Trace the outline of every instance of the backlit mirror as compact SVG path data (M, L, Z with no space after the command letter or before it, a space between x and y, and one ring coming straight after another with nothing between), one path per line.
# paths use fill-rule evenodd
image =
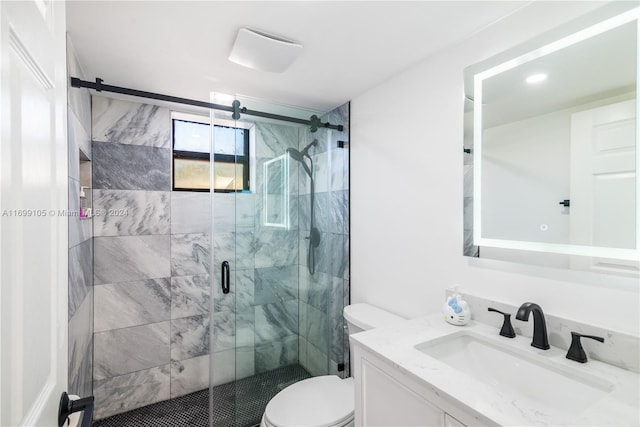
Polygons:
M581 28L554 32L554 36L526 49L515 49L512 55L504 54L466 69L465 86L468 108L465 117L465 184L469 187L465 194L465 255L507 259L580 269L637 275L640 260L638 214L639 189L637 169L639 162L637 114L638 108L637 85L638 18L640 8L612 13L610 8L591 15L591 22Z

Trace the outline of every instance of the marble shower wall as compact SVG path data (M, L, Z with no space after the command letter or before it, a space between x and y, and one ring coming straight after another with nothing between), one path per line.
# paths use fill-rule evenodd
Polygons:
M208 193L172 193L171 187L171 116L167 108L94 96L92 114L94 238L94 292L95 296L93 377L96 402L95 418L101 418L206 388L209 381L209 264L210 242Z
M298 363L298 260L299 248L297 222L297 203L298 183L296 179L290 179L290 191L293 196L290 206L291 228L286 230L263 225L264 189L264 163L285 153L287 148L298 148L298 128L282 124L256 123L253 129L255 133L255 179L251 193L230 194L226 193L214 193L215 220L214 247L214 324L213 384L220 384L289 365ZM221 262L229 261L231 273L231 292L225 296L221 291L220 274ZM297 165L292 164L293 177L297 176Z
M299 149L299 128L291 125L281 124L258 123L255 128L256 138L256 156L255 217L254 243L255 261L253 276L253 304L242 303L243 312L239 318L243 324L239 326L247 331L241 333L250 338L248 331L252 328L254 352L255 374L298 363L299 311L298 276L299 251L297 207L298 183L296 179L289 179L290 202L289 207L290 229L280 229L265 225L265 203L264 196L265 188L264 163L285 154L288 148ZM297 176L298 164L290 161L289 177Z
M90 136L91 128L91 98L87 89L73 88L68 86L68 109L67 113L68 127L69 214L68 305L69 309L68 382L68 392L83 397L93 395L92 377L93 363L93 255L92 219L79 219L80 163L80 151L85 159L92 159ZM76 56L71 40L67 38L67 60L68 76L86 79Z
M299 356L300 364L313 375L335 374L348 377L348 339L344 326L343 309L349 302L349 149L349 104L347 103L324 115L321 120L336 124L342 124L345 128L342 132L323 128L312 134L307 128L300 128L300 149L317 138L318 144L310 150L314 164L315 200L315 227L320 230L321 240L316 252L316 271L312 276L307 266L310 207L310 179L301 167L298 174L300 193L298 203L299 215L299 243L300 310ZM338 148L338 141L345 141L345 148ZM338 371L338 365L344 363L345 371Z
M211 201L209 193L189 192L180 192L172 191L170 209L171 239L170 281L171 321L171 365L170 369L171 383L170 397L172 398L207 388L209 384L210 348L210 319L211 291L210 280L211 220Z

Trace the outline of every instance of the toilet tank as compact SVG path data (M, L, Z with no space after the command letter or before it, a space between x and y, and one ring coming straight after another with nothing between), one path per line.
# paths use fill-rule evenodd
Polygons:
M349 305L344 308L344 317L347 323L348 331L349 335L356 333L392 324L406 319L374 306L364 303L358 303L356 304Z

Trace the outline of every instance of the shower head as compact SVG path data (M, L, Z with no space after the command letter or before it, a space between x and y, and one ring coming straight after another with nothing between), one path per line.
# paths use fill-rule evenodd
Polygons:
M292 158L294 160L301 163L305 170L308 175L312 178L312 174L311 170L307 164L304 160L305 156L310 158L307 153L303 154L297 150L292 148L287 148L287 152Z
M304 154L297 150L293 148L288 148L286 151L293 159L299 162L303 162L304 156Z
M312 160L309 154L308 155L308 150L313 146L317 145L317 141L315 138L311 143L306 146L301 152L293 148L289 148L285 151L296 161L300 162L303 166L307 174L313 179L312 172L310 168L304 160L305 157L309 158L309 161L313 164Z
M289 148L287 149L287 153L289 153L294 160L301 162L303 162L304 157L308 157L310 159L308 152L311 147L316 146L318 142L315 138L311 143L306 146L302 151L297 150L293 148Z

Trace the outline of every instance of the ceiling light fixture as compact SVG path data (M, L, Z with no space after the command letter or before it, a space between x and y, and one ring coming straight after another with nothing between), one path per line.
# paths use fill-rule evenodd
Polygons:
M238 33L234 44L228 59L233 62L243 66L261 71L279 73L285 71L294 61L302 51L302 45L280 37L251 29L245 28L241 28Z
M543 73L536 73L538 74L533 74L527 77L525 81L529 84L534 84L542 82L546 80L548 76L547 74Z

